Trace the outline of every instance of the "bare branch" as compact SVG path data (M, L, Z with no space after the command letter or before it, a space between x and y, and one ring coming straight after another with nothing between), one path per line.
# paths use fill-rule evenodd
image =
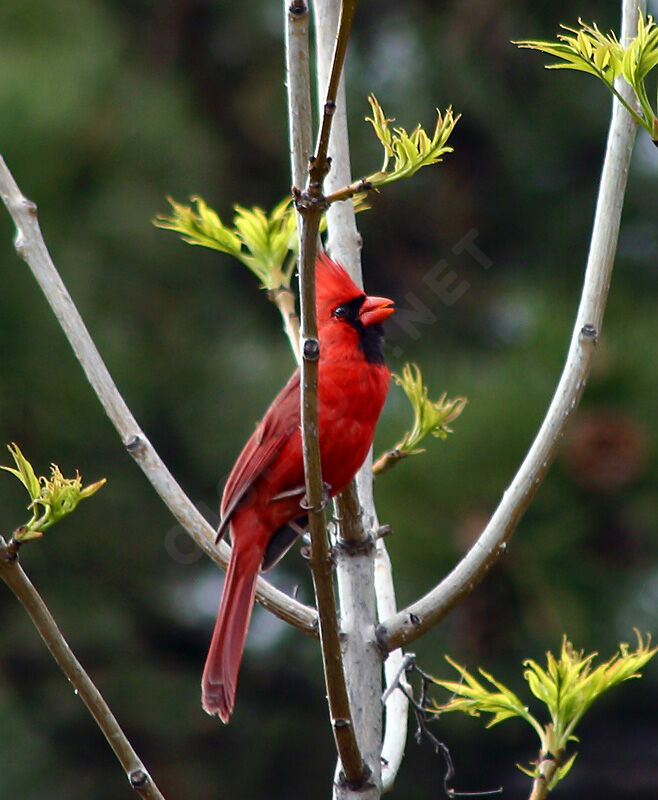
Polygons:
M200 548L214 561L225 568L228 562L229 548L222 542L219 547L214 544L215 532L185 494L140 428L116 387L81 317L51 259L40 230L35 205L22 195L4 160L0 156L0 195L16 226L15 246L18 253L28 264L67 337L88 380L128 451L138 464L162 500ZM257 596L259 602L278 616L303 631L317 636L317 616L315 610L292 599L260 577Z
M390 653L384 664L385 681L388 695L384 700L386 716L381 755L382 767L382 792L387 792L393 789L394 782L403 759L407 737L409 695L411 691L404 674L404 666L408 661L408 655L399 648ZM390 559L383 540L378 538L375 567L375 580L378 614L380 619L396 613L395 587L393 581ZM394 687L399 684L408 691L395 691Z
M636 122L618 100L614 101L584 282L570 346L563 371L548 411L531 447L483 533L461 562L431 591L415 603L384 621L378 628L381 643L390 650L415 640L446 615L479 581L505 551L507 543L553 461L567 423L582 396L599 336L613 267L627 177L636 130ZM638 0L623 0L622 23L622 41L637 27ZM618 79L617 89L631 102L630 88Z
M341 201L353 198L357 194L369 191L373 188L372 183L365 178L361 178L330 193L325 198L328 205Z
M308 162L312 152L312 119L309 52L309 11L306 0L284 0L286 79L288 106L289 144L290 151L292 184L299 187L305 185L308 174Z
M74 688L75 692L82 700L98 725L123 768L133 789L146 800L164 800L163 796L131 745L106 702L77 659L67 643L43 600L18 562L14 539L7 544L0 535L0 576L26 610L51 654Z
M294 189L296 205L301 217L300 234L300 302L302 352L301 375L301 421L307 504L312 544L310 561L319 615L319 625L330 714L337 748L342 766L342 778L347 785L360 787L369 775L359 750L351 714L343 667L333 582L333 561L329 548L324 516L324 489L322 480L317 415L317 391L319 348L315 307L315 266L320 216L326 206L322 192L323 183L330 166L327 151L332 119L336 106L336 93L343 66L348 37L356 4L355 0L346 0L342 6L324 107L323 119L314 156L309 160L308 181L305 192Z
M371 605L374 593L379 620L396 612L395 596L391 568L384 543L379 539L376 549L356 548L353 556L341 548L337 568L345 670L356 732L363 756L373 771L372 784L364 799L379 796L378 783L390 790L402 759L406 741L407 697L396 691L386 704L386 730L382 738L382 712L378 698L381 693L381 652L373 642L373 624L377 618ZM361 238L357 229L353 202L337 202L350 195L344 188L367 189L360 180L352 183L344 81L344 75L338 86L337 101L329 144L332 166L325 181L326 199L332 203L327 211L328 249L331 255L345 267L358 285L363 286L360 261ZM341 524L341 536L370 539L378 525L372 490L372 457L371 453L356 478L361 513L347 514L341 498L338 502L338 514L347 525ZM336 26L338 1L315 0L317 67L320 87L328 82L331 63L329 58ZM335 800L351 800L356 796L346 787L335 786ZM395 653L389 656L384 670L387 677L403 654Z
M306 0L283 0L285 39L286 78L288 111L289 141L292 183L293 187L303 186L307 180L309 159L312 152L312 119L309 46L309 10ZM294 297L289 297L275 300L284 319L284 326L297 362L301 364L299 325L299 318L296 313ZM302 221L300 212L296 210L298 231L301 231Z
M376 476L382 474L392 468L400 461L408 457L409 453L395 448L393 448L380 455L373 465L373 474Z

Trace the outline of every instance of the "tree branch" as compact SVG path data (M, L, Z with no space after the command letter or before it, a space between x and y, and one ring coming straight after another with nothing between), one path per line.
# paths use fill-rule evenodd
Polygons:
M446 615L482 578L487 571L506 550L507 543L553 461L568 421L582 396L599 336L612 273L628 172L637 123L615 97L609 130L581 299L564 368L549 409L531 447L483 533L461 562L431 591L412 605L385 620L379 627L378 634L383 645L390 650L415 640ZM622 0L622 42L637 29L638 0ZM617 87L631 103L630 88L619 78Z
M0 576L26 610L53 657L87 707L122 766L133 789L146 800L164 800L163 796L131 745L106 702L68 645L46 605L20 565L14 547L0 536Z
M51 259L41 233L35 204L24 197L1 156L0 158L0 195L16 227L15 247L18 253L29 266L59 322L88 380L128 451L140 467L160 497L195 542L210 558L225 568L228 562L229 548L225 543L214 545L215 532L185 494L140 428L116 387L81 317ZM317 636L317 615L315 610L295 601L259 577L257 596L259 602L278 616L303 631Z
M309 159L312 152L312 119L309 44L309 10L306 0L283 0L285 43L285 63L288 111L289 146L292 182L293 187L303 186L307 180ZM295 310L294 296L287 299L290 314L286 317L284 310L279 306L282 316L287 319L286 330L297 363L301 365L299 318ZM298 231L301 231L302 219L300 212L296 210Z
M286 81L288 109L289 143L292 184L298 187L305 185L308 175L308 165L312 150L312 119L309 48L309 11L306 0L284 0Z
M326 195L326 201L328 205L344 200L351 199L355 195L362 192L369 192L373 187L372 183L365 178L361 178Z
M554 776L560 765L554 756L541 752L537 764L538 773L533 781L532 788L528 800L546 800L549 794L549 786Z
M395 594L390 561L383 541L378 539L375 547L357 546L351 549L339 548L337 569L343 643L343 659L356 732L364 759L373 770L372 784L364 799L379 797L381 790L391 789L401 762L406 742L407 698L400 692L394 692L386 703L386 725L382 745L381 668L382 654L374 635L375 622L396 612ZM360 258L362 241L357 228L353 203L337 201L350 198L351 190L358 191L368 188L360 181L351 181L350 159L344 74L338 86L337 101L329 145L333 165L325 181L326 201L331 203L326 213L328 249L332 257L341 263L359 286L363 286ZM336 503L342 538L371 542L378 525L372 489L371 453L357 476L358 504L354 504L351 487ZM315 0L317 68L320 86L329 82L330 58L339 5L338 0ZM401 652L391 653L383 668L388 681L402 657ZM345 787L335 786L334 800L351 800L358 795Z
M342 7L322 121L315 153L309 160L308 183L303 193L293 187L296 207L301 216L300 235L300 295L302 356L301 371L301 420L307 506L312 543L310 563L318 608L320 636L330 715L343 773L342 778L348 786L361 787L368 776L368 770L359 750L351 714L343 667L333 582L333 559L330 553L324 516L325 503L318 435L317 400L318 363L320 357L315 306L315 266L320 217L326 206L322 192L323 183L330 166L327 151L332 119L336 104L336 94L355 8L356 0L345 0Z

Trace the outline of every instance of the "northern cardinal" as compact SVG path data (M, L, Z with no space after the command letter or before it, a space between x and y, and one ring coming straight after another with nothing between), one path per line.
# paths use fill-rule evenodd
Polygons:
M301 504L305 495L300 423L300 373L298 368L275 399L244 447L229 476L222 497L219 536L229 527L232 549L215 626L202 678L202 706L208 714L217 714L225 724L233 711L239 670L252 611L258 574L278 561L295 540L306 518ZM316 305L320 354L318 378L318 425L323 479L332 498L346 487L361 466L371 446L376 424L387 394L391 374L384 362L382 322L395 311L391 299L367 296L338 264L322 253L316 263Z

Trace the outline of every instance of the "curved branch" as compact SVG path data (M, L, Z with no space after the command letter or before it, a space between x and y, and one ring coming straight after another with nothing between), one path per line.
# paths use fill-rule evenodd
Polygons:
M412 605L385 620L378 628L379 641L390 650L417 639L447 614L479 581L505 551L507 543L553 461L569 418L580 401L589 372L600 331L613 267L627 177L636 130L636 121L615 97L611 118L581 299L564 368L553 398L540 429L516 475L504 495L485 530L461 562L431 591ZM622 0L622 42L637 29L638 0ZM618 87L630 102L630 88L620 80Z
M139 426L116 387L81 317L51 259L39 227L35 204L24 197L4 161L0 155L0 195L16 227L15 247L18 253L29 266L59 322L88 380L128 451L140 467L160 497L198 546L213 560L224 568L228 564L229 547L222 542L219 547L214 544L215 532L182 490ZM260 577L256 596L259 602L278 616L301 630L316 636L317 615L315 610L292 599Z
M106 702L68 645L43 600L18 562L15 549L0 536L0 576L26 610L51 654L86 706L121 764L133 789L146 800L164 800L163 796L131 745Z

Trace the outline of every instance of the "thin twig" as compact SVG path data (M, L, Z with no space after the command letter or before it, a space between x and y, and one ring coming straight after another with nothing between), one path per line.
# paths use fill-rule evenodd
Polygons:
M28 264L70 343L94 391L130 454L138 464L158 494L182 526L206 555L225 568L228 562L229 548L222 542L218 547L214 545L215 533L175 480L136 421L116 387L81 317L51 259L40 230L35 204L24 197L0 155L0 195L17 229L15 244L17 252ZM317 616L316 611L294 600L259 577L257 596L259 602L278 616L303 631L317 637Z
M341 78L348 40L352 22L356 8L357 0L342 0L338 29L331 69L318 139L318 143L309 170L309 187L315 183L320 187L329 168L327 157L332 121L336 108L336 100L338 92L338 86Z
M333 203L350 199L359 193L370 191L373 187L372 183L365 178L361 178L329 194L327 194L325 199L328 205L334 204Z
M376 476L380 475L394 467L398 462L406 458L409 454L405 451L394 448L387 451L377 458L373 465L373 474Z
M343 3L324 109L323 119L314 156L310 160L306 192L295 191L296 206L301 216L300 235L300 297L302 354L301 373L301 417L307 505L312 543L310 561L319 615L319 626L330 715L345 782L354 787L361 786L367 778L368 770L359 751L351 715L341 653L333 579L333 560L329 549L324 514L324 496L318 435L317 398L318 363L320 357L315 306L315 265L320 217L325 207L322 186L329 167L327 149L337 90L356 2L349 0Z
M504 554L508 541L555 458L559 443L569 419L581 398L599 337L613 267L627 177L637 125L624 107L614 98L610 125L581 300L565 365L552 401L539 431L529 451L486 528L469 552L444 580L418 601L384 621L378 630L382 645L391 650L418 638L447 614L483 577L486 571ZM637 28L638 0L624 0L622 15L622 42ZM618 88L630 99L630 88L619 79ZM642 0L640 11L644 11L645 4Z
M560 765L558 761L552 754L540 753L539 760L537 763L537 769L538 773L533 782L531 791L528 800L545 800L549 794L549 786L554 776Z
M98 725L123 768L133 789L146 800L164 800L163 796L131 745L106 702L70 648L43 600L20 565L14 549L0 537L0 576L26 610L53 657L72 685L76 693L82 700Z
M384 542L378 539L374 550L366 551L357 546L352 556L344 547L338 550L337 572L342 631L343 659L355 728L362 755L373 771L372 786L364 795L337 785L334 790L334 800L373 799L392 788L404 754L407 735L408 705L406 697L400 692L393 693L386 703L385 724L378 699L382 692L381 649L375 646L373 633L377 618L384 619L396 612L396 603L391 564ZM327 211L327 247L331 256L345 267L357 285L363 286L360 258L362 242L356 225L354 204L350 202L336 202L342 196L348 197L344 187L365 188L360 181L352 182L345 93L345 77L343 73L339 85L329 144L332 165L324 184L327 199L333 201ZM328 84L331 67L330 57L337 24L340 3L336 0L314 0L317 65L320 87ZM357 538L369 539L379 527L372 489L372 452L356 476L361 513L346 523ZM395 669L404 654L399 650L390 654L384 665L386 680ZM371 607L374 595L377 608ZM318 100L321 109L324 98ZM339 504L339 516L344 516Z
M392 673L388 683L386 691L383 694L381 700L385 705L392 693L397 690L403 688L401 682L402 677L411 663L415 661L416 656L415 653L407 652L403 657L400 663Z

